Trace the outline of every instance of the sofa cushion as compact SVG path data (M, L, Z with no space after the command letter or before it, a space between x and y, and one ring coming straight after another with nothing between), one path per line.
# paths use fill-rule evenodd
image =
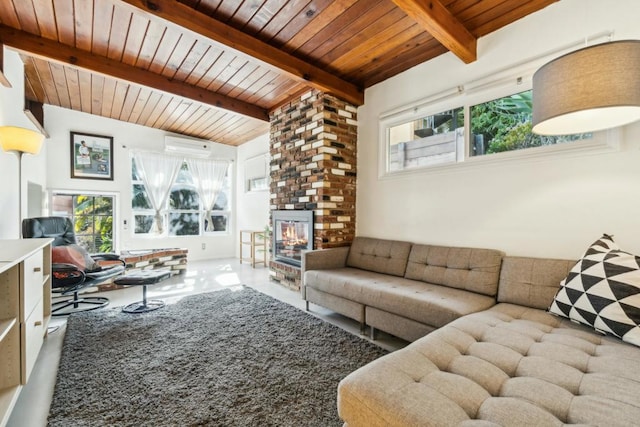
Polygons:
M590 246L584 255L576 264L562 283L549 309L553 313L593 327L599 331L617 336L630 343L640 346L640 257L620 250L611 237L606 234Z
M407 242L396 241L362 237L356 237L351 246L347 260L347 266L380 273L397 276L404 276L409 252L411 248L411 243Z
M399 350L376 360L351 374L340 383L338 391L338 411L347 426L399 426L412 425L431 426L454 425L533 425L560 426L567 424L622 426L635 425L640 417L640 349L617 340L597 334L587 328L538 310L509 304L499 304L488 310L463 317Z
M489 308L495 304L495 300L491 297L451 288L359 269L346 267L338 269L326 270L315 270L307 271L304 278L305 286L312 288L389 312L400 314L405 317L433 327L440 327L464 315Z
M424 245L413 245L410 253L405 278L466 290L490 296L496 296L501 262L503 253L497 250Z
M498 301L546 310L549 306L558 290L561 281L565 278L575 262L570 260L534 258L526 257L508 257L503 257L498 290Z

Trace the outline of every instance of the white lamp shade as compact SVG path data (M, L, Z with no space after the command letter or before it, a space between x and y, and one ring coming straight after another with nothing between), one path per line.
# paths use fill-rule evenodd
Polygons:
M0 129L0 145L3 151L13 151L34 154L38 154L42 146L44 135L36 131L24 128L11 126L2 126Z
M624 125L640 119L640 40L626 40L596 45L573 52L553 60L542 67L533 76L533 132L542 135L562 135L593 132Z

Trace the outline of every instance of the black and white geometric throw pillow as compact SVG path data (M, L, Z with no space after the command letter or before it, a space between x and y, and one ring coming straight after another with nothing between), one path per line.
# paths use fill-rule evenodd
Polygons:
M583 256L571 270L566 279L561 282L560 287L548 311L592 327L601 332L616 336L629 343L640 346L640 257L620 250L611 237L606 234L590 246Z

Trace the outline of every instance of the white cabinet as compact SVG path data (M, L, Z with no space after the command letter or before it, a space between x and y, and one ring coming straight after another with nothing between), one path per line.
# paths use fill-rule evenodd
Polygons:
M27 383L46 334L47 326L51 316L51 239L25 239L23 240L0 240L0 427L5 425L14 406L23 385Z

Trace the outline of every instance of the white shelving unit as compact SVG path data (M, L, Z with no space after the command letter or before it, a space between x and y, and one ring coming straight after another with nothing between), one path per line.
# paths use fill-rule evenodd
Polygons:
M22 240L0 240L0 427L5 426L22 388L27 382L47 332L47 325L51 316L51 239L26 239Z

